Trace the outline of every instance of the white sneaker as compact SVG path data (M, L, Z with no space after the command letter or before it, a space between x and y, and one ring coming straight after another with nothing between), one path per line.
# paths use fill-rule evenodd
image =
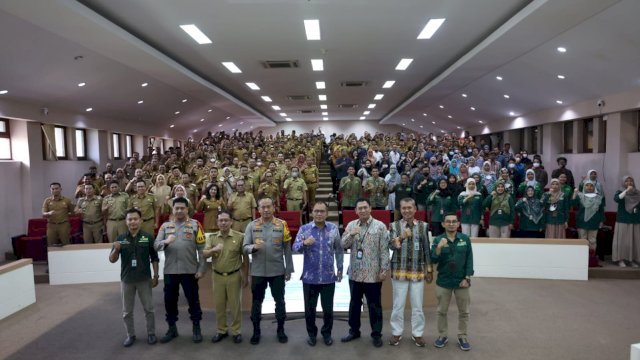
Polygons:
M618 266L621 267L626 267L626 266L625 262L621 260L621 261L618 262Z
M637 264L639 263L633 262L632 261L631 266L632 268L636 268L640 267L640 265Z

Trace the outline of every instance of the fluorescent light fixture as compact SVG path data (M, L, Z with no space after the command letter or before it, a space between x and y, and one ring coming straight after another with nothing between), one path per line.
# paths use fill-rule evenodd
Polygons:
M365 112L364 110L363 115L369 115L370 113L370 111L368 110L366 111Z
M444 109L444 106L443 105L439 105L439 107L440 109Z
M368 107L368 109L372 109L376 107L376 104L369 104Z
M192 24L187 24L189 25L180 25L180 28L184 31L190 36L199 44L201 45L206 44L211 44L212 42L196 25Z
M432 121L432 124L436 124L436 122L434 121Z
M256 83L250 82L246 82L248 83L245 83L250 89L255 90L260 90L260 88Z
M261 96L262 99L266 102L272 102L272 99L268 96Z
M506 99L509 99L511 97L509 95L505 94L502 96Z
M225 118L227 120L231 118L232 117L228 116Z
M279 115L283 117L287 117L288 115L287 114L283 112L284 113L279 113Z
M91 108L88 108L87 107L86 112L90 112L94 109Z
M204 122L205 119L203 118L199 120L201 121L199 122Z
M180 111L177 111L173 114L177 115L180 114Z
M564 53L568 50L564 47L558 47L557 50L559 52Z
M170 128L174 128L174 126L176 125L172 124L171 123Z
M557 78L560 79L565 79L565 75L559 75L561 74L557 75Z
M8 90L0 90L0 95L3 95L8 93Z
M504 79L500 76L496 76L496 78L498 81L502 81Z
M384 96L384 94L377 94L374 96L374 100L381 100Z
M444 22L446 19L442 18L440 19L430 19L418 36L417 39L430 39Z
M420 128L423 128L423 125L420 125Z
M326 87L326 85L324 81L320 81L315 83L316 84L316 88L319 89L325 89Z
M182 102L182 103L186 103L188 100L187 99L183 99Z
M556 100L556 103L559 104L563 104L563 101L561 100Z
M441 133L445 133L445 130L441 130Z
M409 58L404 58L400 60L400 61L397 65L395 69L395 70L399 70L403 71L407 69L410 65L412 63L413 59Z
M515 114L512 110L511 112L509 112L510 117L511 116L515 116Z
M212 109L208 109L207 113L208 111L209 113L212 112Z
M484 124L484 122L482 120L478 120L478 121L480 124Z
M146 83L142 83L141 86L141 87L145 87L148 86L148 83L144 82Z
M329 107L325 104L321 104L320 107L321 109L325 110Z
M230 72L235 73L242 73L242 71L232 62L222 62L222 65L226 67Z
M464 93L460 95L463 97L466 98L468 97L467 94Z
M327 100L327 96L322 94L320 95L318 95L319 101L325 101Z
M471 110L474 111L477 109L474 107L470 107Z
M321 38L319 20L315 19L310 19L312 20L304 20L304 23L307 40L321 40Z
M404 126L406 126L406 124L404 123L401 124Z
M277 111L280 111L281 109L282 108L277 105L273 105L272 108ZM266 99L265 101L267 101ZM263 98L264 100L264 97Z
M383 85L382 87L385 88L391 88L395 83L395 81L386 81Z
M193 132L196 133L199 131L196 129L194 129Z
M87 84L83 82L82 82L78 84L78 87L83 87Z
M323 117L323 121L327 121L328 119L328 117Z
M290 121L288 122L292 121L292 119L288 117L287 116L286 121Z
M462 127L458 126L457 125L457 129L462 129Z
M141 104L145 103L144 102L143 100L140 100L136 103Z
M218 127L222 127L222 124L219 124Z
M427 113L423 113L422 115L426 117L427 115L428 117Z
M412 118L411 121L414 122L415 122L415 119Z
M324 69L323 60L321 59L311 59L311 63L313 71L323 71Z
M447 116L450 120L452 117L451 115L447 115Z
M322 112L321 115L326 116L328 115L328 112Z
M362 116L358 119L363 120L367 118L364 116Z

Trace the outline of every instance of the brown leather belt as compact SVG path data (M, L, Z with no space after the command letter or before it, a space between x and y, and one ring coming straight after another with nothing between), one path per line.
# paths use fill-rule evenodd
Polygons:
M228 276L233 274L239 271L241 269L239 268L230 272L220 272L214 269L213 271L217 274L223 276Z
M87 221L83 221L84 224L91 225L97 224L102 222L102 220L98 220L98 221L91 222Z

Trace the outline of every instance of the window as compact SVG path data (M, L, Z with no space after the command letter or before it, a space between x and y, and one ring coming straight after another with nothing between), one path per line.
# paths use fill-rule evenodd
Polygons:
M112 133L112 155L113 159L121 159L120 146L120 138L121 134L117 133Z
M531 134L531 149L526 149L529 150L531 154L538 154L538 141L542 127L534 126L536 127L532 127Z
M582 120L582 130L583 134L582 141L582 146L583 152L593 152L594 128L594 119L592 118Z
M85 129L75 129L75 140L76 154L76 158L79 160L85 160L87 159L86 150L86 133Z
M12 159L11 151L11 147L9 127L9 121L5 119L0 119L0 159L4 160L8 160Z
M66 144L66 128L61 126L55 126L54 129L55 146L56 152L56 157L60 160L67 159Z
M133 136L131 135L125 135L125 154L126 158L128 158L132 157L132 156L133 149L132 151L133 144L132 146Z
M571 121L567 121L563 123L564 150L564 153L572 153L573 151L573 122Z

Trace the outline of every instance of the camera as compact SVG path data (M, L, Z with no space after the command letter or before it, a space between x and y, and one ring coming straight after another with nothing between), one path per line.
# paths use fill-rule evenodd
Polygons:
M601 108L605 106L605 101L603 99L599 99L596 104L597 104L597 106Z

